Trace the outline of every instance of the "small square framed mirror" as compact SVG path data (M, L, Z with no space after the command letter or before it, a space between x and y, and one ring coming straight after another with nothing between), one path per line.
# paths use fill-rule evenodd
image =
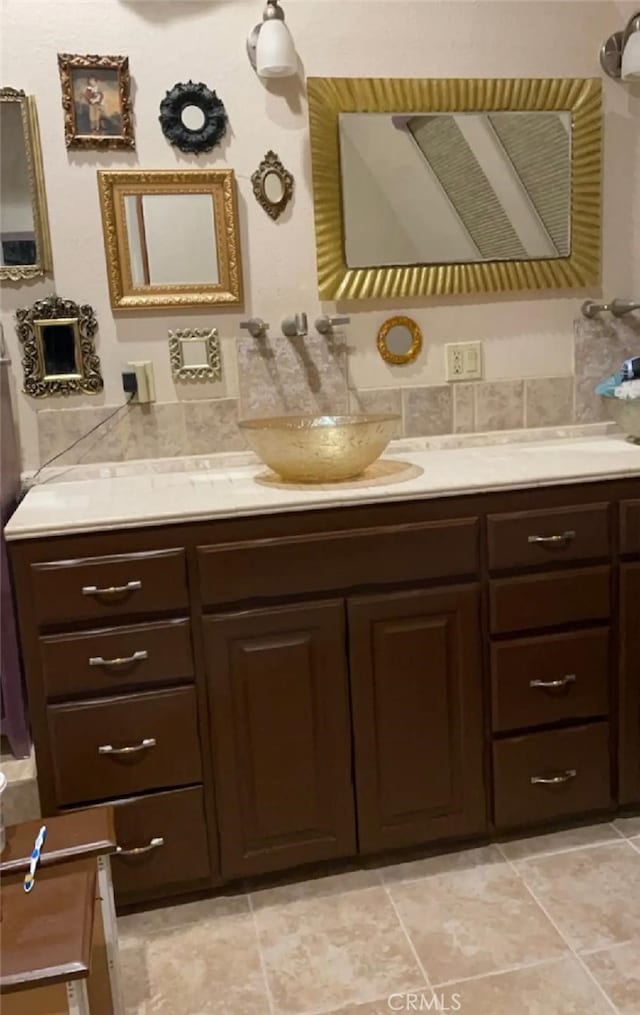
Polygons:
M169 344L171 368L174 380L186 381L203 380L220 380L222 376L222 369L219 339L217 329L183 329L169 332Z

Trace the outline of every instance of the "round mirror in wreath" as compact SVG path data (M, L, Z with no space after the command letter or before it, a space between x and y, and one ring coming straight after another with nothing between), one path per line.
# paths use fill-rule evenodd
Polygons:
M185 152L198 154L212 150L224 137L227 127L227 114L222 101L205 84L190 81L186 83L178 83L169 91L161 102L159 118L163 133L170 143Z

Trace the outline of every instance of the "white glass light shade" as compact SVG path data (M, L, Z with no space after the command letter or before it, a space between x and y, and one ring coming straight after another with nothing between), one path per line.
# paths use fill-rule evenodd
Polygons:
M272 19L264 22L260 29L256 49L256 68L258 75L265 78L290 76L296 73L297 67L297 57L292 38L286 25L282 20Z
M621 71L621 76L623 80L635 80L640 79L640 31L635 31L629 37L623 52Z

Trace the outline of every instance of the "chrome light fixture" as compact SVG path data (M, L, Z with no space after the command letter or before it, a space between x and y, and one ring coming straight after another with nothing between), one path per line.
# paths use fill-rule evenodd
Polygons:
M277 0L267 0L262 23L255 26L247 41L247 49L250 61L260 77L267 78L285 77L294 75L297 70L297 55L293 41L284 19L284 13Z
M600 54L601 66L608 75L614 79L628 81L640 80L640 10L630 20L625 29L617 32L610 36L603 45Z

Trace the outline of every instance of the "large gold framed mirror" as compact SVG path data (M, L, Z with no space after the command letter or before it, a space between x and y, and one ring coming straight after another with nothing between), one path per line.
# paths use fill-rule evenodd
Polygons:
M599 281L601 236L602 85L597 79L310 79L308 89L319 292L321 299L394 298L593 286Z
M113 309L140 310L167 307L207 306L212 304L237 305L242 303L242 272L235 182L233 170L173 170L151 171L98 171L105 247L111 302Z
M35 98L16 89L5 87L0 90L0 279L15 282L44 276L52 271L52 262L46 196Z

